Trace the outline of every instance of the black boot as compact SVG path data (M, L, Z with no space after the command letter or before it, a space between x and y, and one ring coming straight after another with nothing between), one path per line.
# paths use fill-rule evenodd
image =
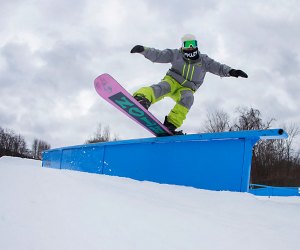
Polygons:
M167 117L166 115L164 122L164 126L165 126L175 135L184 135L183 131L182 130L176 131L174 130L176 130L176 126L168 121L167 118Z
M133 97L144 107L144 108L148 110L151 105L151 103L145 96L141 95L137 95Z

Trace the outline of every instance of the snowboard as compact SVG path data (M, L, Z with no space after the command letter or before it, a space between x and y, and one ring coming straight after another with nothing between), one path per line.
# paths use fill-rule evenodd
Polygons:
M97 77L94 82L95 89L100 96L119 110L157 137L173 135L157 118L146 109L137 101L133 97L133 96L126 91L113 77L106 73Z

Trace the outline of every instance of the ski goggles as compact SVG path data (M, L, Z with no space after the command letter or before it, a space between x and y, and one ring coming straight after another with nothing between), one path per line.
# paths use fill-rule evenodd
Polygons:
M192 48L196 48L197 46L197 40L187 40L189 41L184 41L183 44L183 48L187 48L185 49Z

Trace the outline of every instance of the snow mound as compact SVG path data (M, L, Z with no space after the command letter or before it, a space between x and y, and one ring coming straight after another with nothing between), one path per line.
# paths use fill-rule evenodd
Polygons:
M71 171L42 168L40 161L7 157L1 157L0 162L0 249L19 250L52 250L121 249L126 250L141 249L145 250L162 249L215 249L229 250L238 249L248 250L259 249L299 249L300 241L299 235L300 229L300 197L258 197L245 193L220 192L201 190L193 188L136 181L130 179L115 177Z

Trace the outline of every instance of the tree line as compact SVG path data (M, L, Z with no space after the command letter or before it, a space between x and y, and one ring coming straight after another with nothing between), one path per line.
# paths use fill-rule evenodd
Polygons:
M298 126L294 124L282 127L289 135L288 139L272 140L261 140L254 146L253 151L251 175L251 183L275 186L300 186L300 152L294 148L295 139L299 136L300 130ZM235 119L231 119L228 113L221 110L216 111L207 115L207 118L199 132L220 132L231 131L254 130L259 130L270 129L275 119L271 118L267 120L263 120L261 112L257 109L251 108L242 108L240 107L236 109L238 115Z
M0 157L5 156L10 156L26 158L41 160L42 154L43 151L51 148L50 144L42 140L36 139L34 139L31 149L28 149L26 142L24 138L24 137L19 134L17 134L12 130L6 129L2 129L4 128L0 127Z

